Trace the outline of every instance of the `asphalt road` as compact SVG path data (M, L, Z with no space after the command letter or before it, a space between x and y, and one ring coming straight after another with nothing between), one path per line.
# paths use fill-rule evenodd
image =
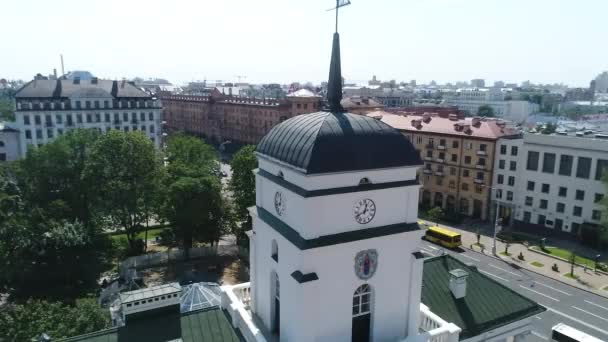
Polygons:
M582 290L527 270L514 267L509 263L495 258L467 250L460 252L445 250L445 252L455 256L462 261L476 265L480 272L544 306L548 310L533 319L533 332L526 341L550 341L551 328L556 324L562 322L602 340L608 341L608 299ZM420 245L421 250L428 255L441 255L445 249L423 240Z

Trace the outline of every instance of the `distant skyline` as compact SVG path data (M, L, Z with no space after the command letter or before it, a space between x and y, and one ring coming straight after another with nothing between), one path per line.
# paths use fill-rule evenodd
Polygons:
M243 74L243 81L254 83L322 82L327 79L334 15L326 10L336 3L331 0L261 0L203 1L177 0L170 2L155 0L58 0L54 1L20 0L2 4L5 31L0 56L0 78L31 80L36 73L51 74L55 67L60 74L60 54L64 55L66 70L88 70L98 77L119 79L139 76L164 78L175 84L198 80L234 82ZM375 75L382 80L388 80L447 83L482 78L490 85L497 80L518 84L526 80L536 83L564 83L573 87L588 86L590 80L608 68L608 49L603 43L608 34L604 16L608 11L608 1L602 0L351 0L353 4L342 9L340 19L342 72L347 81L363 82Z

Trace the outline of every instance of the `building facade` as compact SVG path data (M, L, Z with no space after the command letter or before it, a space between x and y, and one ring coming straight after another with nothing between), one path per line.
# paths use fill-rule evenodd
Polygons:
M13 161L19 159L21 155L21 147L19 137L19 131L6 125L5 123L0 122L0 163L4 162Z
M474 115L478 112L479 107L486 105L491 107L494 111L495 115L500 118L517 123L524 122L530 114L534 113L539 111L539 105L528 101L512 100L507 101L495 100L474 100L455 98L449 98L444 102L448 105L457 106L460 110L465 110Z
M599 203L607 192L601 180L608 167L608 141L604 135L548 135L528 133L517 139L500 139L496 147L494 164L496 169L494 180L496 190L493 196L494 206L498 205L503 222L527 229L544 231L550 233L579 235L583 224L598 225L602 219L602 207Z
M94 78L85 81L77 78L72 80L34 80L28 83L17 92L16 96L15 127L20 133L21 156L24 156L29 146L40 146L51 141L68 130L76 128L89 128L104 132L114 129L128 131L140 131L147 135L154 143L156 147L160 146L161 136L161 109L159 101L137 88L131 83L123 81L101 80Z
M490 197L494 167L495 144L499 138L518 134L514 130L506 126L506 122L495 119L473 118L459 119L455 114L445 118L434 114L425 114L421 116L407 116L387 114L377 118L399 130L414 144L425 165L419 172L419 178L422 185L419 203L426 208L439 207L446 211L484 220L490 219Z
M285 100L250 98L228 96L218 93L207 96L173 95L161 97L163 105L163 117L166 122L166 128L170 131L177 131L200 136L215 142L231 141L240 143L255 144L273 127L280 122L297 115L319 111L321 104L320 97L307 90L300 90L288 95Z

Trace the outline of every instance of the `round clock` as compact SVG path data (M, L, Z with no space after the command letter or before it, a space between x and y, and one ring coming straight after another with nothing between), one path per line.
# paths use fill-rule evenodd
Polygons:
M285 211L286 207L285 198L281 192L277 191L275 194L274 201L275 209L278 215L281 216Z
M357 222L361 224L366 224L370 222L374 218L376 211L376 207L374 202L370 199L363 199L356 202L354 206L354 217Z

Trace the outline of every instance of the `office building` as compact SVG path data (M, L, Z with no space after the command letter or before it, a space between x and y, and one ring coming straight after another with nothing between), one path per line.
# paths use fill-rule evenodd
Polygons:
M102 80L95 78L88 80L82 80L75 78L71 80L32 80L16 92L16 123L15 127L20 133L21 154L23 157L30 146L39 146L51 141L68 130L76 128L87 128L105 132L112 129L128 131L140 131L146 134L159 148L161 139L161 109L159 101L128 82L122 81Z
M502 138L496 143L494 186L496 190L493 195L494 208L498 204L499 214L505 225L512 225L522 229L560 235L579 235L583 225L596 226L601 223L603 206L599 203L607 190L601 180L608 167L608 135L577 132L546 135L535 133L527 133L517 138Z

